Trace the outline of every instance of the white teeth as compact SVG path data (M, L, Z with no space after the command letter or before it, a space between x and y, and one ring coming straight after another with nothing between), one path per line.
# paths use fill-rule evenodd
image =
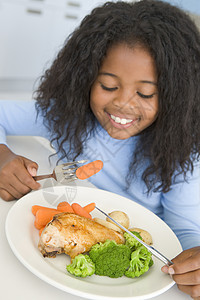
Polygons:
M128 119L122 118L122 119L118 117L113 116L115 115L110 115L111 117L116 123L120 123L120 124L124 125L133 121L134 120Z

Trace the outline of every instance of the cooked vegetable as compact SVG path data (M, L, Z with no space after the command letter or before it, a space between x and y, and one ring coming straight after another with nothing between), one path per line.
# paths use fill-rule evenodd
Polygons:
M33 205L31 209L32 212L34 216L35 216L38 210L42 208L46 208L47 207L37 205Z
M62 208L60 207L65 206L69 203L66 201L62 201L64 202L60 202L57 206L57 209Z
M93 201L93 203L89 203L88 205L84 206L84 208L88 213L92 212L95 208L95 204L96 205Z
M112 277L113 278L117 278L123 276L125 272L129 266L130 263L131 251L129 247L123 244L118 244L114 241L110 240L108 240L104 243L99 243L93 246L89 252L89 255L95 265L95 273L96 275Z
M114 211L108 214L108 215L114 219L116 221L122 225L126 228L130 227L129 226L129 218L127 214L121 211ZM106 219L107 221L112 223L115 224L114 222L107 217Z
M151 234L147 231L143 229L139 228L132 228L128 230L133 231L134 231L139 233L142 239L146 244L151 245L153 243Z
M129 234L126 231L124 234L125 240L125 244L133 251L135 250L142 245L142 244ZM135 231L130 231L140 239L142 240L142 238L139 233Z
M57 209L61 212L67 212L74 213L74 211L70 204L67 202L63 203L65 202L62 202L63 204L59 206L58 204Z
M113 223L107 221L99 218L94 218L93 220L102 225L110 229L112 229L121 233L123 233L122 229Z
M34 224L35 228L39 230L44 227L42 226L44 225L39 225L36 221L35 219Z
M91 259L88 255L78 254L73 260L72 258L72 263L66 267L68 272L76 276L80 277L84 277L93 275L95 271L95 265Z
M39 209L36 214L35 223L36 223L40 226L46 226L47 223L51 221L54 215L61 213L59 210L45 207L40 209Z
M80 167L76 170L76 175L78 178L79 179L83 180L88 178L99 172L103 167L103 162L101 160L97 160L87 164Z
M92 219L91 215L80 205L77 203L73 203L71 206L75 213L81 216Z
M143 274L149 270L150 265L152 265L151 253L143 246L140 246L140 247L131 253L131 258L130 265L129 269L125 272L125 276L132 278L141 276Z

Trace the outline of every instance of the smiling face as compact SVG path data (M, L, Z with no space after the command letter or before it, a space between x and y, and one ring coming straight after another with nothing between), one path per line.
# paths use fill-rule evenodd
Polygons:
M99 73L91 89L90 104L92 111L101 125L108 133L112 137L116 139L126 139L137 134L152 124L155 120L157 116L158 110L157 78L155 64L149 52L140 46L136 46L131 48L124 44L120 44L110 48L100 68Z

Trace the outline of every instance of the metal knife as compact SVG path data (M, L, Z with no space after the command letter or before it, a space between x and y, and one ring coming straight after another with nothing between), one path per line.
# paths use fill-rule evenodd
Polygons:
M118 226L121 228L133 237L144 246L148 249L149 252L165 264L168 265L172 265L173 263L172 261L167 258L157 250L151 246L147 244L135 235L130 231L127 229L122 225L116 221L106 213L100 209L96 206L94 207L106 216L111 220Z

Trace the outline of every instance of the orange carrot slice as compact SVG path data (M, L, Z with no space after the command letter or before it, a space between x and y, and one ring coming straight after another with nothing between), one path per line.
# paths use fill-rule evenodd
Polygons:
M60 202L57 206L57 209L61 208L60 207L68 205L68 202L66 201L62 201L64 202Z
M33 205L31 209L32 212L34 216L35 216L38 210L42 208L46 208L47 207L37 205Z
M95 205L97 204L93 203L90 203L82 208L86 209L84 210L87 211L89 213L95 209Z
M73 203L71 206L76 214L77 214L84 217L92 219L91 215L82 207L77 203Z
M56 208L61 212L65 212L74 213L74 211L70 204L66 202L67 203L64 207L64 205L59 207Z
M76 170L76 174L77 178L83 180L88 178L99 172L103 167L103 162L101 160L97 160L80 167Z
M41 236L43 229L44 231L45 226L43 227L39 230L39 236Z
M41 226L46 226L47 223L51 221L54 215L61 213L59 210L45 207L46 208L42 208L37 211L36 215L35 224L36 222L39 226L43 227Z
M34 224L35 228L39 230L44 226L38 224L35 219Z

